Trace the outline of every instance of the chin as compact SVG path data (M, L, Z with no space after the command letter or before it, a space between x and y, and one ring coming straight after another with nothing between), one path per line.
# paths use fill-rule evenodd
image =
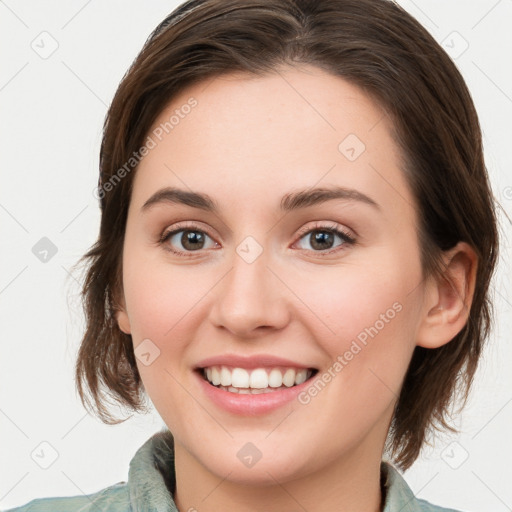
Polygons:
M300 446L284 446L282 441L277 438L272 442L268 439L254 442L248 441L252 436L244 435L241 442L231 440L226 445L217 444L215 448L208 448L206 458L204 451L197 459L200 464L217 477L237 484L255 486L269 486L294 480L305 476L312 471L315 463L313 453L309 461L304 460L304 444L300 443ZM268 430L263 435L255 436L260 438L268 435Z
M219 477L235 484L260 487L273 486L277 483L282 484L299 478L305 476L306 472L298 468L296 459L290 458L286 464L270 460L265 461L261 459L252 467L244 467L243 464L229 464L230 461L221 462L213 467L207 468Z

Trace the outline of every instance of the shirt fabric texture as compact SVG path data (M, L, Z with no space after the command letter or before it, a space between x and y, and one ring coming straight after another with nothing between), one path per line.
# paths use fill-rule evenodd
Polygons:
M179 512L173 499L175 481L173 439L169 430L163 430L150 437L136 452L130 462L127 482L120 482L92 494L67 497L54 497L34 499L20 507L4 510L4 512ZM381 475L385 488L385 500L383 512L460 512L436 506L424 500L416 498L406 482L396 468L388 462L381 461Z

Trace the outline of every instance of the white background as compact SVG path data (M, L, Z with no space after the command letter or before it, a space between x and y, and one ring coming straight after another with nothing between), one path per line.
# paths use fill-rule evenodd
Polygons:
M37 497L88 494L128 478L128 463L139 446L164 425L158 414L135 417L117 426L108 426L86 414L74 390L73 366L83 327L78 295L78 276L70 274L71 267L96 239L101 212L92 193L98 178L98 158L102 125L107 108L122 77L153 28L178 5L177 1L113 1L49 2L0 0L0 46L1 159L0 222L2 249L0 281L0 509L15 507ZM456 422L462 434L439 437L434 448L428 448L404 477L418 496L443 506L473 512L504 512L512 508L511 464L512 450L512 378L510 266L510 226L501 215L503 240L500 268L495 283L497 321L468 406ZM449 1L423 0L401 0L401 4L429 30L435 38L456 53L469 48L454 59L472 92L484 134L485 154L497 203L512 217L511 127L512 105L512 0ZM53 445L59 457L48 469L41 469L30 456L43 440ZM32 253L32 248L42 237L48 237L59 251L45 264ZM32 48L44 45L47 50L58 43L56 51L45 60Z

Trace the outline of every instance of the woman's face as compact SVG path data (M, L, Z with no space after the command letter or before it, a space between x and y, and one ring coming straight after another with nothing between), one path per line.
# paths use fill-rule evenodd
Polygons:
M145 390L175 438L177 460L233 481L265 484L292 480L334 465L380 459L392 412L414 347L424 307L415 204L399 166L400 154L390 134L390 118L357 87L312 66L254 78L234 73L192 86L177 96L155 121L134 180L123 252L124 311L117 316L121 330L131 334ZM205 367L211 380L221 378L226 388L215 388L202 377ZM316 375L298 386L287 386L302 381L314 368ZM192 194L208 195L209 200L193 198ZM253 394L246 386L266 391ZM246 391L226 390L229 385Z

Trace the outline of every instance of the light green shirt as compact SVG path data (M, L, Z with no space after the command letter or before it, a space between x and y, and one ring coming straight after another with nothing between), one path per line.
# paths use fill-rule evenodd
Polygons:
M175 483L173 440L169 430L164 430L155 434L139 448L130 462L128 482L120 482L92 494L68 497L55 497L35 499L22 506L4 511L5 512L179 512L172 497ZM435 506L426 501L417 499L399 472L390 464L383 461L381 465L381 472L386 492L383 512L458 512L451 509L447 509Z

